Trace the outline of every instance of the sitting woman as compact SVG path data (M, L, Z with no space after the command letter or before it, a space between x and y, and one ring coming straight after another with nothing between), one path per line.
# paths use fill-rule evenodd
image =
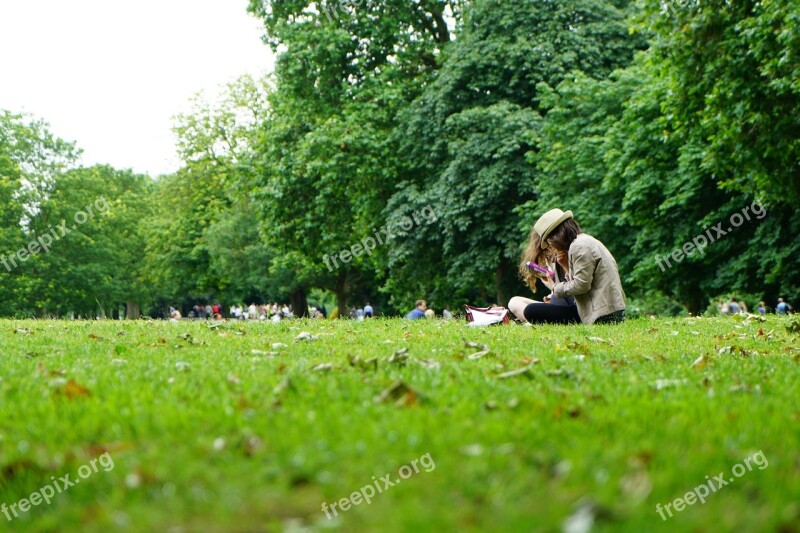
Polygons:
M513 297L509 303L509 308L520 320L533 323L550 323L565 324L582 322L586 324L615 323L624 321L625 299L615 259L600 241L582 232L571 211L564 212L559 209L553 209L544 214L532 228L528 245L521 259L520 274L535 293L537 278L551 291L551 295L544 298L544 303L521 297ZM550 274L540 274L527 263L535 264L550 270Z

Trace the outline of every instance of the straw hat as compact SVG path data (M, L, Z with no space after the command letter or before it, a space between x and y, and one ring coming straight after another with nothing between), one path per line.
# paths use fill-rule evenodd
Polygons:
M550 233L559 225L566 220L573 218L573 213L569 210L565 212L560 209L552 209L540 217L534 225L534 232L540 236L542 249L546 248L545 240Z

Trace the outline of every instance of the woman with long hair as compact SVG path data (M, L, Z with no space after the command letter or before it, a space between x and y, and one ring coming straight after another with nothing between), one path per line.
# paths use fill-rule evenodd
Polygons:
M508 307L521 321L535 323L616 323L624 320L625 300L616 261L606 247L598 240L582 231L572 212L553 209L542 215L534 225L529 236L528 245L522 255L519 268L520 276L535 293L538 279L552 292L541 302L518 296L511 299ZM540 273L533 264L549 271L545 274Z

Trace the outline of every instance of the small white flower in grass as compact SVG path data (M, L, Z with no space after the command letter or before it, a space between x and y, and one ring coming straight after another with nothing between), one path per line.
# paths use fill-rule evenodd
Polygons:
M214 440L213 447L215 451L220 451L224 449L226 444L226 442L224 438L223 437L219 437Z
M177 362L175 366L178 371L185 372L189 371L191 365L187 362L180 361L182 362Z

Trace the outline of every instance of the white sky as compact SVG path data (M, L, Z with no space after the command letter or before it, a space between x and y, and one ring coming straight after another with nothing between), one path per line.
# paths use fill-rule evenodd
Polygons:
M0 0L0 108L15 112L27 112L50 123L52 133L66 140L75 141L83 151L83 164L105 163L153 175L175 171L180 166L174 151L175 142L171 129L173 115L189 110L188 102L200 89L214 94L221 85L247 73L257 75L271 71L274 63L270 49L259 40L262 33L260 22L246 12L248 0L139 0L135 2L114 0Z

